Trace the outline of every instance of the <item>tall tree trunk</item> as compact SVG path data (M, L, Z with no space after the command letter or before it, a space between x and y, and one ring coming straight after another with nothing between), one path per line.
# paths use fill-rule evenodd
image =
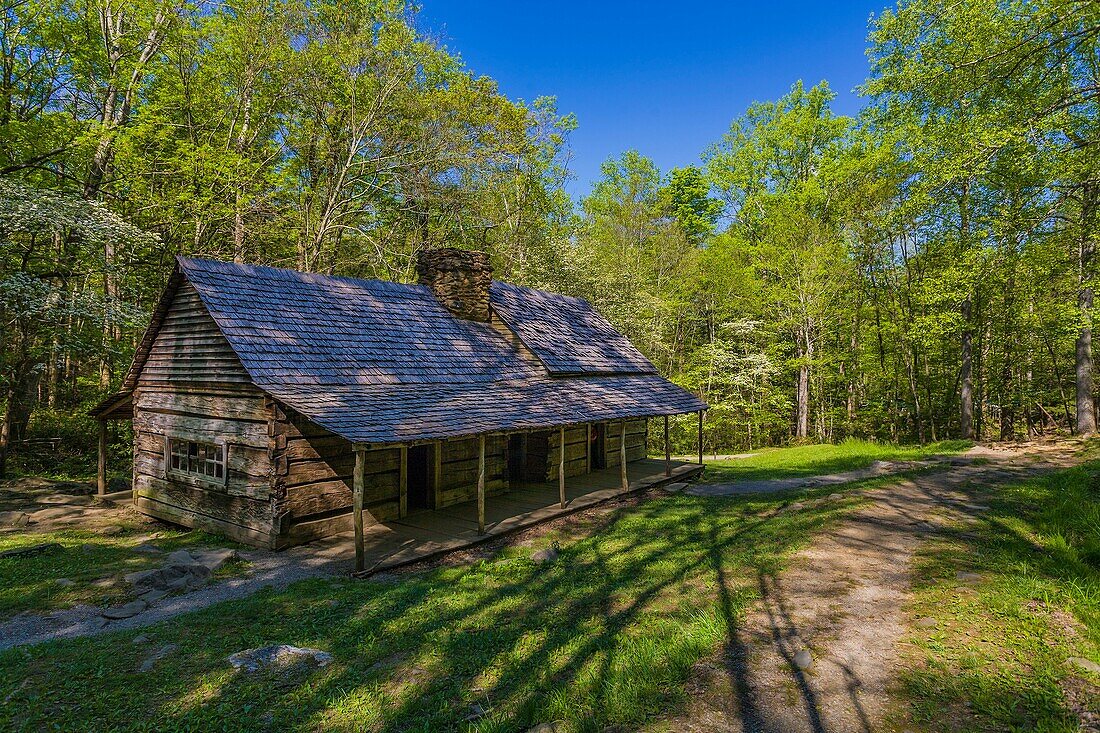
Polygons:
M973 390L972 371L972 332L971 321L972 301L968 297L962 304L961 311L963 322L961 364L960 362L960 436L966 439L974 439L974 432Z
M798 350L799 362L799 368L796 399L796 438L803 439L808 438L809 428L809 404L810 364L813 354L813 342L808 327L803 326L798 334L799 346Z
M1095 251L1092 224L1097 203L1097 192L1094 184L1086 184L1082 191L1081 235L1079 242L1079 282L1078 303L1080 326L1076 341L1075 357L1076 419L1076 432L1080 435L1090 435L1095 433L1097 428L1093 387L1093 359L1091 345L1092 330L1091 317L1094 296L1091 281L1094 269Z

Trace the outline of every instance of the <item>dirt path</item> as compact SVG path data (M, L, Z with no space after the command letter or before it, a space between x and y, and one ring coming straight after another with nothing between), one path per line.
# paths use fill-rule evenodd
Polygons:
M842 733L879 730L891 703L888 692L898 660L898 644L911 622L903 611L910 587L909 565L915 549L946 522L982 514L982 488L1066 467L1074 462L1071 445L1049 445L1013 451L978 450L975 454L986 461L923 474L867 492L873 502L819 537L779 577L759 577L762 600L743 620L727 619L734 632L720 656L697 665L689 690L691 697L687 710L675 719L662 721L654 730L788 733L834 731Z

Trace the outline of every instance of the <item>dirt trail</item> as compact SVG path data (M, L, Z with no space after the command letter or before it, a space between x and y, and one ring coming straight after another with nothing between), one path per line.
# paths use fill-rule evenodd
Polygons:
M697 665L689 688L690 702L681 717L662 721L655 729L682 731L735 731L776 733L881 731L881 722L890 705L888 691L898 659L898 644L910 621L902 611L910 589L910 562L917 547L946 522L982 514L982 487L1017 480L1073 465L1073 445L1034 445L1022 450L998 451L980 448L970 454L986 460L919 475L866 493L874 501L817 538L779 577L759 577L762 600L742 621L728 620L735 631L720 656ZM804 670L797 664L806 662L803 652L808 650L813 662Z

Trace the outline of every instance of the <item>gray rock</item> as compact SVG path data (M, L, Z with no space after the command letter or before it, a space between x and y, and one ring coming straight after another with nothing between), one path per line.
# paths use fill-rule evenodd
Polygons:
M932 617L922 617L915 622L915 624L918 628L922 628L926 629L935 627L939 624L936 619Z
M30 516L26 512L18 511L4 511L0 513L0 526L23 527L27 525L30 520Z
M54 542L42 543L26 547L0 552L0 559L9 558L18 558L29 557L58 551L63 549L61 544Z
M554 721L541 723L527 730L526 733L565 733L566 729L565 724L561 721Z
M283 667L299 663L311 663L321 667L327 666L332 660L332 654L319 650L279 644L261 647L238 652L228 657L230 664L237 670L242 670L246 672L255 672L261 669L274 666Z
M137 645L148 643L150 641L150 637L144 634L142 634L133 638L131 643Z
M466 721L474 721L479 719L484 716L486 712L483 706L478 703L473 703L470 707L470 713L465 718Z
M806 505L801 502L794 502L784 507L782 511L799 511L804 509Z
M1066 660L1067 664L1068 664L1082 670L1096 674L1100 674L1100 665L1088 659L1080 657L1072 657Z
M196 563L190 564L169 564L161 568L131 573L123 578L134 587L134 592L140 595L153 591L163 591L167 592L187 590L202 586L208 581L212 573L210 569L204 565ZM177 559L183 559L177 553L173 553Z
M110 620L118 620L132 617L144 611L149 606L144 600L136 600L120 606L105 609L103 613L103 617Z
M177 650L179 646L172 644L167 644L159 649L143 661L139 668L139 672L147 672L151 671L157 662Z
M71 506L56 506L32 512L29 516L32 521L39 521L59 519L69 519L78 518L84 515L85 510L81 507Z
M556 561L559 555L559 553L556 547L549 547L537 551L531 554L530 559L538 564L550 563Z
M55 580L55 584L62 587L70 587L74 585L74 581L70 579L66 578L60 578Z
M217 548L219 549L205 550L193 553L194 561L208 568L211 572L215 572L228 562L238 560L239 556L236 550L224 548Z
M663 488L666 493L677 493L681 491L686 488L688 484L684 482L674 482L672 483L665 484Z
M804 671L809 669L813 665L813 660L812 656L808 650L801 650L795 654L793 661L797 668Z
M152 604L159 600L160 600L169 595L168 590L150 590L140 595L140 600L142 600L149 604Z
M143 542L132 549L136 552L146 554L159 554L163 552L160 548Z
M983 576L978 573L962 571L956 571L956 580L963 582L977 582L981 580Z
M90 504L94 501L93 497L88 495L80 495L76 496L67 494L53 494L39 497L35 501L40 504L55 505L82 506L86 506Z
M125 532L125 528L118 525L111 525L101 528L97 533L102 536L117 536Z
M196 560L188 550L178 550L169 554L166 559L166 563L169 565L177 565L184 566L196 564Z

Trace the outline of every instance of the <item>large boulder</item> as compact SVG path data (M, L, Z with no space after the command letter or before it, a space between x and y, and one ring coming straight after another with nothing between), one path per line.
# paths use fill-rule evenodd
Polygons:
M229 656L228 660L235 669L247 672L256 672L262 669L272 667L285 667L301 663L315 664L320 667L327 666L332 660L332 655L324 651L281 644L277 644L241 651Z

